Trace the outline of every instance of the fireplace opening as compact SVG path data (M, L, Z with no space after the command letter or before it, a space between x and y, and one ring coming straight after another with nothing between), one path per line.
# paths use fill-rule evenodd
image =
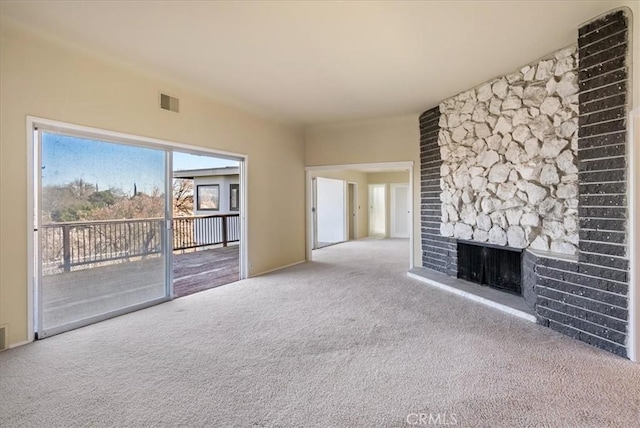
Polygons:
M502 247L497 247L485 244L462 242L458 241L457 245L458 267L458 278L512 293L522 296L522 283L521 266L522 250Z

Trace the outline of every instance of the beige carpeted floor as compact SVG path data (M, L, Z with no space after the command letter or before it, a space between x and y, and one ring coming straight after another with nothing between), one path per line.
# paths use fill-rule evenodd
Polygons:
M0 353L0 426L5 427L137 426L278 427L405 427L429 424L493 427L537 426L564 427L640 427L640 366L538 326L407 278L408 242L404 240L364 240L334 246L313 252L317 261L198 294Z

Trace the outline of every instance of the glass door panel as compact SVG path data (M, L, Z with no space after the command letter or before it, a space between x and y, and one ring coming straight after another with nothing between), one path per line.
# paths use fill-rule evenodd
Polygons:
M382 236L386 235L386 185L382 184L369 184L369 203L370 207L369 214L369 236Z
M133 310L169 298L168 261L170 254L168 246L167 172L170 154L162 150L39 131L40 149L39 213L38 217L39 271L38 293L39 313L37 329L40 338Z

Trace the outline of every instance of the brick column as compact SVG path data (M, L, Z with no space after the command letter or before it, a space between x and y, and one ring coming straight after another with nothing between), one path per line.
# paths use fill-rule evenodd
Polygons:
M628 326L628 294L629 264L627 252L628 227L627 182L628 40L628 18L622 10L593 20L579 29L579 128L578 132L579 206L580 236L578 262L541 257L537 258L534 276L537 299L536 312L540 323L565 334L622 356L627 356Z
M579 29L579 84L580 88L579 103L579 138L580 204L579 208L580 224L580 262L621 270L624 274L611 275L626 283L628 266L627 251L627 120L628 66L627 62L628 44L627 18L621 10L587 24Z
M438 142L440 110L438 106L423 113L419 118L420 126L421 196L421 222L422 256L423 266L455 277L457 276L457 250L455 240L440 235L441 214L440 187L440 167L442 163Z

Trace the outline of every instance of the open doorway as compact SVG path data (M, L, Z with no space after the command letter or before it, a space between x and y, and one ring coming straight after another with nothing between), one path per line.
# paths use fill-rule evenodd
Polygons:
M240 162L212 156L199 155L182 152L173 152L173 255L172 272L174 297L181 297L234 282L239 280L240 238L240 205L242 189L240 187Z
M344 200L342 216L335 217L333 227L344 227L344 241L372 238L379 239L407 239L410 255L409 268L414 265L413 188L413 162L394 162L390 163L339 165L331 166L307 167L307 210L308 215L307 240L307 261L313 260L313 250L317 249L318 227L318 178L331 179L341 182L345 192L339 191L337 184L335 193ZM404 203L392 203L391 191L395 192L393 198Z

